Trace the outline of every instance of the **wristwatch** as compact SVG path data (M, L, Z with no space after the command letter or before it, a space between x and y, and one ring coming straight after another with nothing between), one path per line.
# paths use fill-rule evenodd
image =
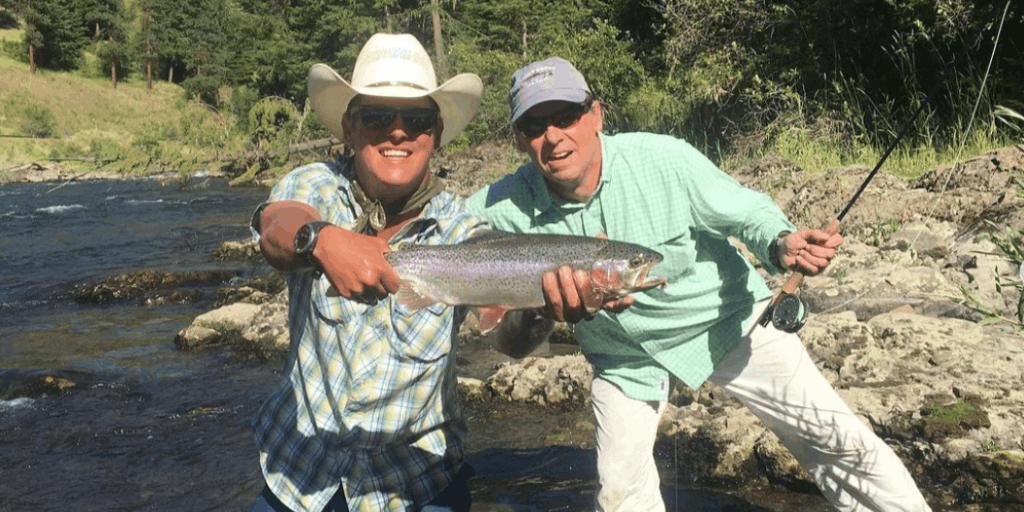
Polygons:
M313 266L319 269L319 265L313 256L313 252L317 244L319 233L323 228L332 224L325 221L312 221L302 226L297 230L294 241L294 253L301 257Z

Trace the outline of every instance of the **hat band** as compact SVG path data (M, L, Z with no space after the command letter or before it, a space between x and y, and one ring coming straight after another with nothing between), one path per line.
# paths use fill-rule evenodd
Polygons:
M372 87L400 86L404 86L422 90L430 90L425 87L411 82L397 81L386 81L382 82L378 82L366 85L367 88Z

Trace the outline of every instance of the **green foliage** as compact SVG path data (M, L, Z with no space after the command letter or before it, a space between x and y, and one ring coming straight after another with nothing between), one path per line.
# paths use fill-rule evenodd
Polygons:
M71 142L61 141L51 147L49 154L49 158L53 159L72 158L80 158L86 156L86 151L77 144Z
M47 138L55 136L57 132L57 127L55 119L52 112L47 107L36 104L27 104L22 114L22 131L27 135L37 138Z
M959 401L949 406L932 405L928 407L928 414L931 418L944 423L957 424L962 420L966 418L975 410L975 406L965 401Z
M219 102L219 89L221 84L221 80L211 75L199 75L186 78L181 85L186 99L201 102L216 107Z
M20 27L19 23L14 13L6 9L0 8L0 29L15 29Z
M1008 107L1001 105L997 105L993 113L996 117L996 119L1006 125L1015 133L1022 135L1024 135L1024 115Z
M2 40L0 43L0 54L19 61L20 62L28 63L28 56L25 47L25 43L21 41Z
M116 140L105 138L95 138L90 141L89 155L98 162L111 161L122 158L122 150L120 145Z
M158 159L161 157L160 150L161 143L165 141L172 141L180 139L180 133L176 125L170 122L149 123L141 130L135 134L132 142L132 146L140 150L151 157Z
M89 43L82 20L81 6L77 3L58 0L34 0L26 3L24 14L26 21L25 43L35 45L35 61L41 67L58 70L70 70L78 67L82 49Z
M1010 317L1004 315L984 302L965 287L961 287L962 298L958 302L983 316L979 324L987 324L1001 322L1009 324L1018 329L1024 330L1024 283L1021 279L1007 278L997 275L995 286L997 294L1006 297L1012 289L1018 298L1016 314ZM1010 228L1003 228L986 219L986 223L993 241L1010 263L1020 269L1024 263L1024 232L1017 231ZM1018 185L1020 194L1024 190Z
M236 119L236 128L243 133L249 133L249 112L258 100L258 92L247 86L238 86L230 89L228 100L225 104L221 104L222 109L224 109L232 116Z
M993 453L999 451L1000 447L999 440L994 438L982 442L981 445L983 451L987 453Z
M134 9L126 7L123 0L89 0L92 6L86 9L85 19L92 28L97 47L96 51L97 61L101 75L110 77L112 65L114 75L119 82L129 75L136 57L135 49L131 42L130 24L137 15Z
M260 99L249 111L249 124L252 143L259 147L275 142L282 138L287 142L287 138L297 122L298 113L291 103L281 98L273 97Z

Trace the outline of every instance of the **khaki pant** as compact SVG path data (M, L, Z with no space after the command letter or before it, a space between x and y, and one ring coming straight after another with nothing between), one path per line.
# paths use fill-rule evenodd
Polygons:
M771 430L800 462L832 505L840 511L929 512L929 508L907 470L892 450L850 410L817 369L797 335L757 325L752 321L742 339L708 379L737 398ZM629 399L616 385L596 377L592 387L592 401L597 420L596 432L599 480L596 510L602 512L661 512L665 510L652 450L659 420L666 403Z

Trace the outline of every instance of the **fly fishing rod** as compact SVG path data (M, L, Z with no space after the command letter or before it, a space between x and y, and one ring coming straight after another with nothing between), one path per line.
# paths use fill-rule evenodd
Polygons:
M806 323L807 307L796 292L801 286L804 274L794 271L781 290L766 309L760 320L761 326L766 326L770 321L777 329L787 332L796 332ZM916 119L928 104L927 96L904 125L898 135L890 144L883 155L852 197L826 230L830 236L838 232L840 223L845 217L894 149L910 129Z
M802 299L796 293L802 282L804 274L794 271L781 290L773 299L759 320L761 326L767 326L770 321L775 328L785 332L797 332L806 322L808 309ZM895 148L905 136L917 118L928 105L932 96L947 79L947 74L943 73L941 77L926 94L921 104L912 114L894 140L890 143L885 152L849 201L825 231L830 235L836 234L842 221ZM976 38L980 36L986 24L995 15L995 5L979 25Z

